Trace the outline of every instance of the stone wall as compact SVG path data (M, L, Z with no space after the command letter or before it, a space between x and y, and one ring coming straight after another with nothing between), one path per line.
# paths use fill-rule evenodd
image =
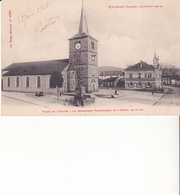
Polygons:
M4 76L2 77L3 83L3 91L7 91L22 92L34 92L32 93L43 91L41 92L48 93L56 93L56 88L50 88L50 75L29 75L25 76ZM38 87L38 80L37 82L38 76L40 79L40 87ZM10 78L10 86L8 86L8 78ZM19 86L17 86L17 78L19 78ZM29 78L29 86L27 86L27 78Z

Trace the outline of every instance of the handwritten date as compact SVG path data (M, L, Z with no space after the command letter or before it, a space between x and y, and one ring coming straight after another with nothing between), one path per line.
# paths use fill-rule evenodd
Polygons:
M49 5L49 2L48 1L43 4L34 9L29 9L23 14L19 17L18 18L18 23L20 24L24 23L25 27L26 25L27 20L31 18L33 16L37 14L40 14L47 9L48 9Z

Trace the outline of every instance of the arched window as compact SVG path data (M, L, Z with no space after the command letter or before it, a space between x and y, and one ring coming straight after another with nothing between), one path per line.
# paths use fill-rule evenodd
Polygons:
M140 81L137 85L138 88L141 88L142 86L141 82Z
M10 87L10 77L8 77L8 87Z
M38 75L37 80L37 88L40 88L41 86L41 84L40 81L41 83L40 78Z
M3 83L3 79L1 79L1 89L3 92L3 85L4 87Z
M26 77L26 86L28 89L29 85L29 77Z
M129 84L129 87L133 87L133 83L131 81Z
M17 77L16 80L16 87L19 87L19 77Z
M149 81L146 85L146 87L151 87L151 85Z
M91 42L91 46L93 50L94 48L94 42Z

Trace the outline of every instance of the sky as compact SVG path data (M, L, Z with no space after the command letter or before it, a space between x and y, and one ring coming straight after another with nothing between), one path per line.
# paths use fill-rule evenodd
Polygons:
M180 19L179 8L180 4L179 0L167 1L163 0L111 0L84 0L84 4L89 30L89 34L98 40L98 66L115 66L121 68L125 68L129 65L135 64L142 60L152 65L152 62L155 51L160 59L160 63L167 64L172 64L180 68ZM33 1L19 0L17 5L17 2L13 0L9 0L2 3L2 68L6 67L12 63L19 62L38 61L60 59L68 58L69 46L68 39L77 34L79 26L82 0L31 0ZM9 33L10 29L10 19L12 19L12 48L10 48L10 37ZM109 5L114 6L125 6L123 8L109 8ZM140 6L160 6L151 8L140 8ZM50 20L50 25L46 28L41 30ZM138 8L127 8L126 6L138 6ZM8 13L11 9L12 17L10 18ZM26 16L26 22L22 19ZM40 10L41 5L44 9Z

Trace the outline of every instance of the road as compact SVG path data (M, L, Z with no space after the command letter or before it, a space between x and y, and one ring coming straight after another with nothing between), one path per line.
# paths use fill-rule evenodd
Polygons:
M133 108L142 109L146 109L146 111L152 110L152 114L158 112L160 108L166 109L162 113L166 114L170 114L177 113L178 110L180 110L180 88L174 87L169 87L165 94L159 93L154 93L153 96L151 92L146 92L123 90L119 90L119 95L115 96L113 89L100 89L98 94L96 95L96 99L94 104L86 105L83 109L102 109L106 108L117 109L124 109ZM2 102L1 106L3 115L41 115L45 111L49 111L63 109L70 110L79 109L70 104L65 105L65 99L72 99L72 96L69 97L65 95L58 100L56 96L48 94L42 97L37 97L30 93L2 92L2 97L1 95Z
M168 92L163 95L162 98L158 99L160 100L158 101L153 105L156 106L160 106L158 105L165 106L180 106L180 88L176 87L168 87L169 91L168 89Z

